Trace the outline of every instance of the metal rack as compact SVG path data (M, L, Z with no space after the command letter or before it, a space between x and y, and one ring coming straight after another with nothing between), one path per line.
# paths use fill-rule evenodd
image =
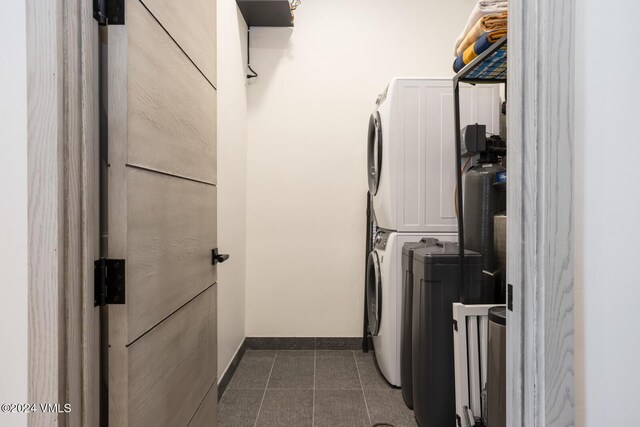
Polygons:
M374 248L374 242L376 231L376 227L372 205L373 203L373 196L367 190L366 227L367 225L366 236L365 253L364 264L365 268L364 275L364 306L363 325L362 348L363 352L366 353L370 350L370 340L368 320L367 297L367 263L369 254Z
M458 214L460 283L461 289L465 289L464 282L466 280L464 272L465 268L465 257L463 192L462 171L462 142L460 112L460 83L477 84L506 84L507 78L507 35L491 46L454 76L453 80L454 96L454 116L456 144L456 175L458 190L457 194ZM461 393L461 389L469 387L469 380L475 383L481 380L477 375L469 376L468 368L456 366L457 370L456 412L458 425L467 426L473 426L471 419L463 422L466 408L473 409L472 415L481 413L477 386L473 388L473 392L468 396ZM490 306L463 306L457 303L457 307L469 307L484 312ZM462 315L454 308L454 319ZM465 351L469 349L456 347L456 352ZM455 360L461 359L459 353ZM468 398L472 401L467 401L464 397ZM461 411L462 406L465 411Z
M507 83L507 36L504 36L455 75L453 79L454 99L454 119L456 143L456 177L458 190L457 195L458 215L459 253L461 289L464 289L465 276L464 271L464 224L462 168L462 162L460 118L460 83L477 84L486 84Z
M293 10L297 7L298 3L292 6L289 0L236 0L237 5L242 14L247 26L247 68L253 74L247 74L248 79L259 77L251 66L250 57L250 43L251 37L250 35L251 27L293 27L294 23Z
M290 5L289 0L235 0L246 22L249 27L255 26L270 27L293 27L293 17Z

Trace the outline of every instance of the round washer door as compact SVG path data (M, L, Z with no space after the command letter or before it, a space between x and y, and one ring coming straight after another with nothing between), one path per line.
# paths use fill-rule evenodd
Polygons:
M367 284L367 310L369 329L372 335L378 335L380 327L382 306L382 299L381 278L379 257L376 251L372 251L369 255L367 263L366 286Z
M368 135L368 180L369 192L373 195L377 194L380 178L380 172L382 164L382 127L379 113L376 111L370 116Z

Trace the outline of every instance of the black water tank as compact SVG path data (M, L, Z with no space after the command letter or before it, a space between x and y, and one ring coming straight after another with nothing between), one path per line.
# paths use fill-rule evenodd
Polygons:
M496 289L497 293L496 302L498 304L504 304L506 300L506 228L507 216L503 214L499 214L494 217L494 246L496 267L499 273L494 278L496 281Z
M492 275L497 269L494 250L494 216L506 210L506 193L495 186L497 175L506 172L505 168L496 163L481 163L469 170L466 174L464 196L464 242L465 248L479 253L483 256L482 269L486 272L483 277L480 293L480 300L474 301L464 301L470 304L490 304L498 302L496 281Z
M441 242L434 246L415 249L413 256L413 290L412 333L413 406L416 420L421 427L445 427L454 426L456 422L455 404L452 311L452 304L460 301L460 276L459 247L457 243ZM472 289L479 289L482 278L480 253L465 250L465 282Z

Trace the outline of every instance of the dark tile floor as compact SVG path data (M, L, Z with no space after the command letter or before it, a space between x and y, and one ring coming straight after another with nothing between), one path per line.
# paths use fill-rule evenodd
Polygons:
M360 351L338 350L247 350L219 404L219 427L284 427L323 426L368 427L378 423L386 423L396 427L416 426L413 414L404 404L400 390L389 386L375 366L373 352L366 354Z

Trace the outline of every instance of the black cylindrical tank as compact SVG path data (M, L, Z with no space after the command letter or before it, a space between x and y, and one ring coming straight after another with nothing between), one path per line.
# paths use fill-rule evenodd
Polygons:
M466 175L464 194L464 244L467 249L480 253L482 257L483 281L482 279L481 301L465 301L465 295L461 295L462 302L476 304L489 304L496 303L496 281L492 275L497 269L494 248L494 215L506 209L506 193L495 186L497 175L505 172L505 168L494 162L480 163L469 170Z

